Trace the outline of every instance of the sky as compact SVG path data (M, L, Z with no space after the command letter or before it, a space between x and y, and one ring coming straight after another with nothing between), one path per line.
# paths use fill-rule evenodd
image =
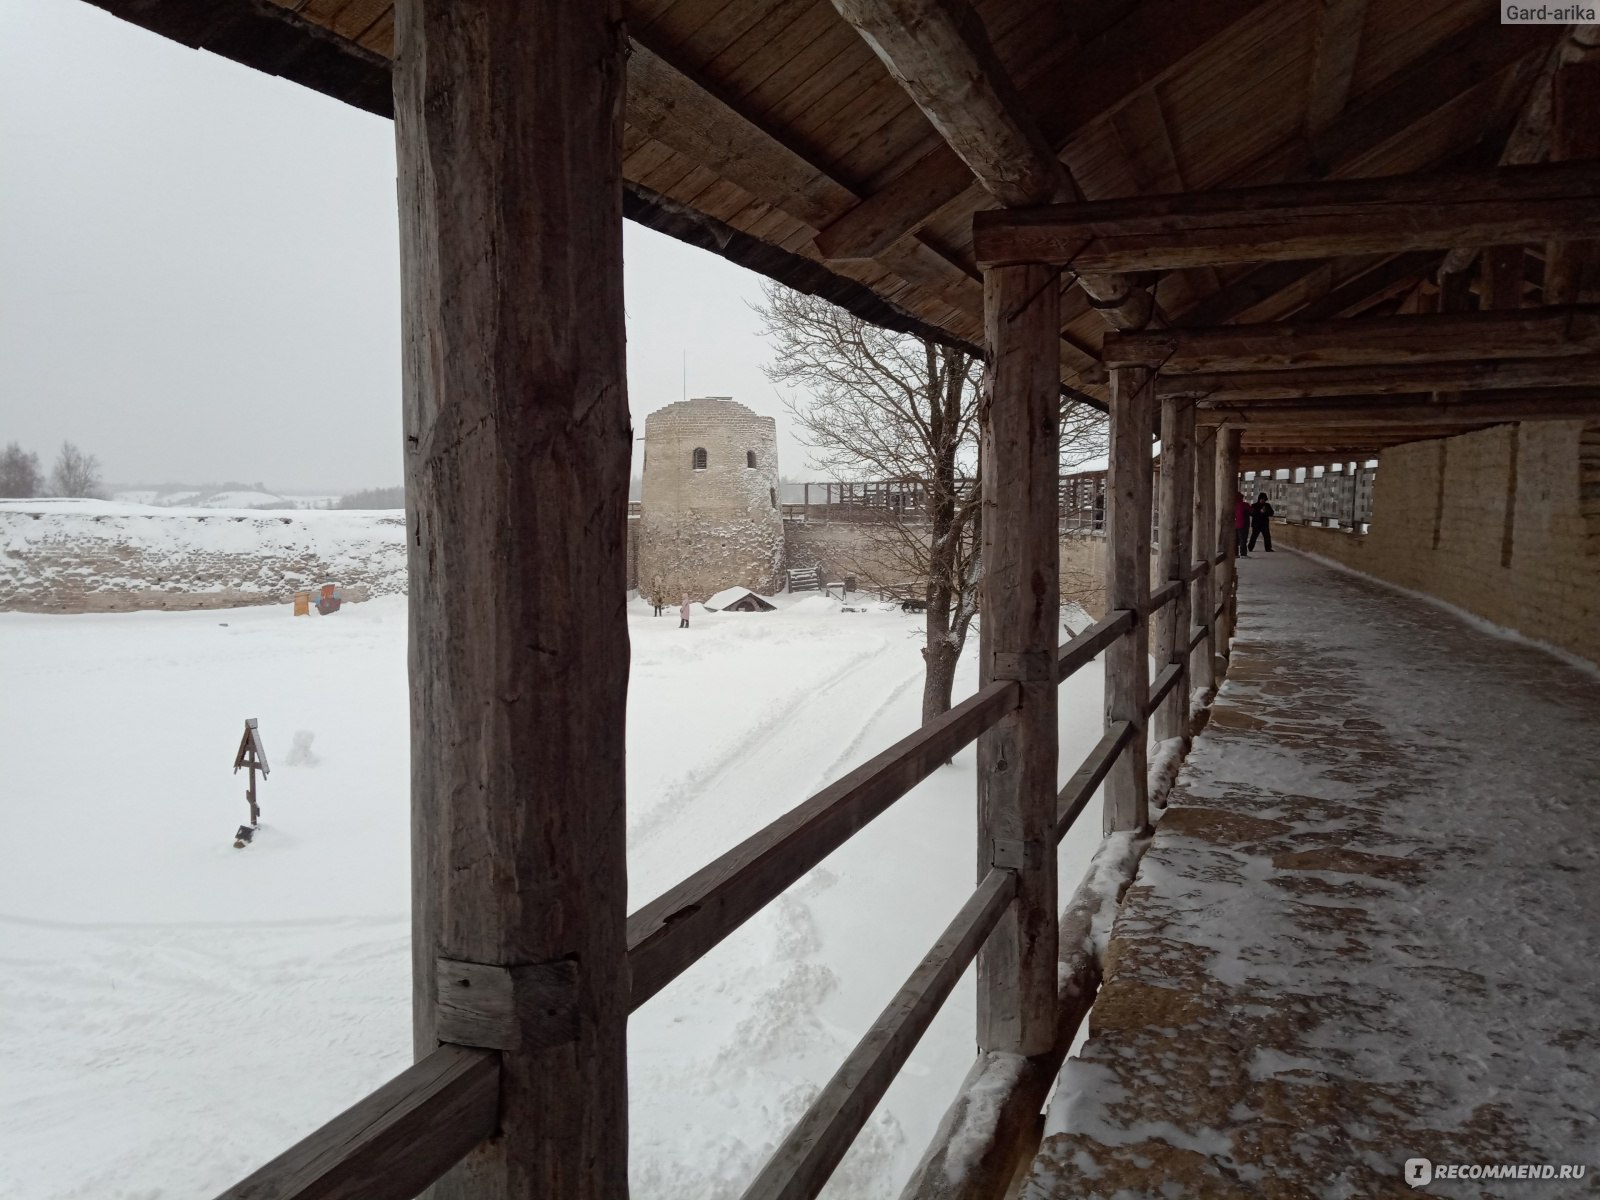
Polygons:
M73 0L0 0L0 445L17 440L47 466L64 439L97 456L109 483L260 481L272 490L337 493L401 482L398 237L392 124L304 88L162 38ZM748 304L759 296L761 277L703 251L625 221L629 385L638 459L645 414L686 395L728 395L778 420L781 471L806 478L803 449L788 435L780 394L760 370L771 351Z

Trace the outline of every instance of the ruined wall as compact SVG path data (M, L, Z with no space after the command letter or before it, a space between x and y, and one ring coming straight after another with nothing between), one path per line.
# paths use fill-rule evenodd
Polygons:
M1575 422L1542 422L1503 426L1446 439L1414 443L1383 452L1377 474L1371 532L1361 536L1337 530L1274 524L1274 535L1284 545L1313 552L1379 578L1427 594L1542 642L1600 664L1600 541L1582 489L1586 473L1594 473L1585 456L1600 440L1600 429Z
M658 584L670 600L685 592L698 601L735 584L761 592L777 591L784 583L784 530L777 498L778 472L775 419L759 415L725 397L705 397L672 404L647 415L637 570L639 588L648 591Z

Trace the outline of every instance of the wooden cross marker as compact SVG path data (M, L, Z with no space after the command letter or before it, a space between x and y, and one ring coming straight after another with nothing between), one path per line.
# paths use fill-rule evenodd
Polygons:
M243 767L249 770L249 783L246 797L250 812L250 826L253 830L259 823L259 810L256 794L256 772L259 768L264 778L270 774L270 768L261 742L256 718L248 718L246 722L233 767L235 774Z

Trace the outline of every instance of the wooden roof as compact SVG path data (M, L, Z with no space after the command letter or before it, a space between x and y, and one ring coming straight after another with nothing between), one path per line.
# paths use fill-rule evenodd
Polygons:
M1563 27L1501 25L1495 0L1015 0L975 0L972 8L1007 84L1087 200L1293 181L1371 177L1544 158L1548 148L1524 116L1555 68ZM983 293L973 254L973 213L998 204L832 0L623 0L631 41L625 143L626 215L805 291L819 293L872 321L977 347L983 340ZM388 71L394 33L392 4L377 0L93 0L98 6L162 34L286 77L372 112L390 114ZM1382 315L1427 310L1442 250L1147 272L1161 324L1184 326ZM1062 335L1062 383L1098 400L1107 396L1101 345L1109 324L1068 278ZM1418 436L1414 425L1360 433L1361 453ZM1524 291L1537 296L1542 247L1530 248Z

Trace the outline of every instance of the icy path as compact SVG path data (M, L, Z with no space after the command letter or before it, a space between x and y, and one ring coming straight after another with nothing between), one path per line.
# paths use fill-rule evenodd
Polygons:
M404 604L398 597L347 608L335 618L295 621L280 609L55 617L0 613L0 1200L172 1200L213 1195L409 1062L408 848ZM732 1200L969 894L973 883L974 778L969 750L636 1014L630 1026L634 1200ZM634 908L917 725L920 701L918 621L895 612L844 614L813 597L771 614L698 614L688 634L639 605L629 612L633 662L628 735L630 881ZM972 1058L972 993L964 984L930 1033L830 1193L840 1200L894 1198ZM244 809L229 765L243 717L259 716L274 770L262 787L264 832L244 853L228 845ZM1099 672L1086 670L1063 689L1063 777L1099 736ZM1071 835L1062 855L1064 887L1081 875L1099 829L1092 819ZM291 763L293 734L312 733L310 759ZM972 689L970 660L956 694Z
M1534 1197L1600 1195L1600 679L1538 651L1483 633L1441 610L1282 552L1241 563L1241 636L1209 729L1199 738L1112 934L1110 974L1081 1057L1068 1063L1024 1197L1390 1197L1408 1194L1401 1167L1414 1156L1440 1163L1587 1164L1582 1182L1435 1180L1421 1195Z

